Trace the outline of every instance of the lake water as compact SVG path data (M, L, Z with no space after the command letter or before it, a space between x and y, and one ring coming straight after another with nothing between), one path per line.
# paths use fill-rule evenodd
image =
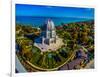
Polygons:
M61 23L66 23L79 22L91 20L93 19L81 18L79 18L67 17L66 18L62 17L39 17L25 16L16 16L16 23L25 24L29 24L33 26L41 26L47 21L45 20L51 19L54 23L56 26L61 25Z

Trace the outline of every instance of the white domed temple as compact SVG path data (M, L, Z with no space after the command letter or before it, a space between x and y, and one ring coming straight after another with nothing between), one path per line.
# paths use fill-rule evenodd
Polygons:
M45 25L45 29L44 32L43 30L44 34L42 37L42 45L44 43L49 45L53 43L56 43L56 34L54 22L51 20L49 18Z
M45 51L49 51L50 50L54 51L61 47L63 44L63 43L62 39L57 36L56 33L56 29L54 23L51 19L48 19L43 27L43 29L41 33L41 36L35 40L39 40L40 38L41 42L42 43L34 43L34 45L40 49L40 50L44 52Z

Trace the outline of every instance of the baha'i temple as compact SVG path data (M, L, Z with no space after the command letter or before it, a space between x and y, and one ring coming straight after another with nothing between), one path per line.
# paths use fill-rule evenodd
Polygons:
M56 50L63 45L62 39L60 38L56 35L56 31L54 23L51 19L48 19L45 23L43 27L43 29L39 38L36 38L36 42L37 40L42 42L37 43L37 42L33 44L40 49L42 50L40 51L46 51L50 50L55 51Z
M42 45L44 43L50 45L52 43L56 43L56 34L54 22L52 20L48 19L48 20L45 25L44 24L45 30L43 32L42 41Z

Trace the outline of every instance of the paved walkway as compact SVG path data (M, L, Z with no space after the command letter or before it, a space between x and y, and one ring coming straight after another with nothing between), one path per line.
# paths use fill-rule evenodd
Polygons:
M34 45L40 49L41 51L46 52L44 51L49 51L50 50L55 51L61 47L63 44L64 46L64 44L61 38L57 38L56 43L51 43L50 45L38 43L34 43Z
M16 63L15 61L15 66L18 72L20 73L27 72L25 68L23 67L18 58L16 54L15 58L16 60L15 59Z

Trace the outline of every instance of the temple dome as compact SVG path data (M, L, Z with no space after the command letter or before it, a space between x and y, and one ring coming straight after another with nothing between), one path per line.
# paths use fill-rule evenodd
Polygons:
M54 22L50 19L48 19L46 23L46 26L47 30L51 30L55 29L55 27Z

